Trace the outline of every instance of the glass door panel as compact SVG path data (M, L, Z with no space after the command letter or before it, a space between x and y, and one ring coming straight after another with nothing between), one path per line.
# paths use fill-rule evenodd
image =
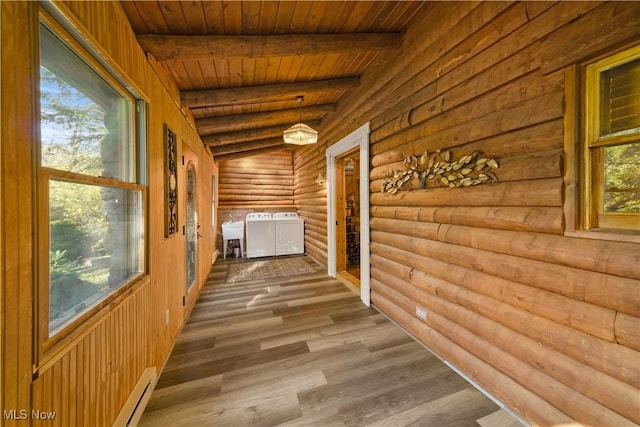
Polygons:
M195 166L193 162L189 162L187 166L186 182L187 192L186 227L186 288L187 292L196 281L197 277L197 248L198 232L197 197L197 183Z

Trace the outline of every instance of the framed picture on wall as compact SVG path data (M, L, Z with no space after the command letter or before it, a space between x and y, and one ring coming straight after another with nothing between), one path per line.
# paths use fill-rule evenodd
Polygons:
M164 123L163 134L164 132L165 166L165 237L169 237L178 231L177 182L177 138L175 133Z

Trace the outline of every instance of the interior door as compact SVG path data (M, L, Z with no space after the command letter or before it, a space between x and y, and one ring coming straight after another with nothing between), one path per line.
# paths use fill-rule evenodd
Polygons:
M185 283L183 303L187 308L190 307L197 293L195 290L198 280L198 272L199 268L198 259L198 243L201 236L200 226L198 218L198 185L197 158L190 150L184 149L185 177L184 181L185 185L185 223L183 227L183 231L185 246Z

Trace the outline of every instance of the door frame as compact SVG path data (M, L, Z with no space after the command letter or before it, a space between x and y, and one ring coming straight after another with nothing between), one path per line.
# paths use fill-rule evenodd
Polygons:
M335 178L336 170L336 159L349 152L359 147L360 163L360 185L359 189L360 197L360 298L366 306L370 306L370 253L369 249L370 235L369 159L369 143L370 121L363 125L333 145L327 148L326 153L327 201L327 259L328 275L335 278L337 274L336 225L337 218L336 213L336 201L337 191Z

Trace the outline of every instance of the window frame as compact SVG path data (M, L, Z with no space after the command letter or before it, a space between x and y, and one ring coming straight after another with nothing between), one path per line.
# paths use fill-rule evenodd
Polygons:
M623 230L640 230L633 228L633 221L640 221L640 214L632 213L608 213L603 211L603 185L604 177L602 172L604 160L604 148L632 142L636 143L640 142L640 129L629 133L600 135L601 123L601 114L600 103L602 99L600 80L602 73L624 64L640 58L640 44L587 65L585 69L585 95L584 112L585 121L584 125L585 131L583 155L583 160L585 167L585 188L589 191L585 191L585 228L593 228Z
M597 172L602 164L605 147L640 141L640 131L632 133L600 136L600 77L602 72L640 57L640 45L632 45L612 54L565 68L565 114L564 118L565 172L565 200L564 204L565 224L565 235L607 240L640 242L640 229L631 227L640 219L640 214L632 213L610 213L602 212L602 190L603 173Z
M112 88L130 101L131 107L129 130L132 145L128 150L129 161L133 163L134 172L130 179L114 179L61 170L42 165L40 129L40 93L36 99L37 111L38 135L36 173L38 197L37 222L37 260L37 305L38 309L36 331L40 360L47 359L68 342L73 342L89 328L93 327L101 318L131 292L147 280L148 274L148 191L146 181L147 172L146 143L147 126L146 101L130 83L123 80L123 75L112 68L93 46L90 41L81 34L61 16L54 17L41 7L39 15L38 28L43 25L59 38L80 58L107 82ZM51 180L87 185L94 185L104 188L115 188L125 191L133 190L140 193L140 214L135 217L140 221L141 243L138 254L140 271L127 278L119 287L107 294L52 334L50 332L50 250L49 185ZM36 68L41 68L39 59ZM39 28L38 35L40 40L41 33Z

